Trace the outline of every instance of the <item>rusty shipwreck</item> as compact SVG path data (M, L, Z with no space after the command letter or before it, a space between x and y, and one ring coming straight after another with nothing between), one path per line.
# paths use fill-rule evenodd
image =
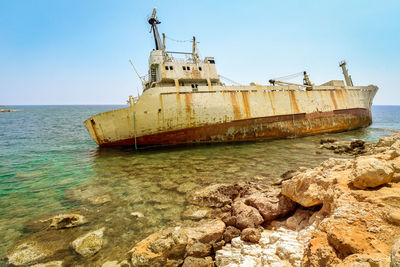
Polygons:
M100 146L145 146L219 142L294 137L323 133L344 131L367 126L372 123L371 108L373 99L378 89L376 85L354 86L350 76L348 75L345 62L340 62L345 80L333 80L320 85L313 85L304 71L303 85L275 80L270 80L270 85L260 85L256 84L228 86L222 83L217 72L215 61L212 57L199 58L194 39L192 53L172 52L165 49L165 34L162 41L156 28L159 23L155 8L152 15L148 20L154 35L155 49L150 52L148 77L143 80L143 93L137 98L129 98L129 107L102 113L87 119L84 123L93 140ZM180 54L187 57L183 60L175 57Z

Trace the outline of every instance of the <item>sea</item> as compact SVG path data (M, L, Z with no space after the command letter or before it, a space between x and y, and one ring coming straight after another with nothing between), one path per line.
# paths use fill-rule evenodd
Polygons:
M321 138L335 138L341 140L349 140L357 138L371 141L400 132L400 106L372 106L373 124L367 128L341 133L319 135L293 139L204 145L192 145L168 148L159 148L135 151L134 147L114 148L99 148L86 131L83 121L93 115L126 106L114 106L75 105L71 106L6 106L16 112L0 113L0 263L6 265L5 257L14 246L37 231L32 225L37 221L62 213L76 213L89 214L89 223L82 227L82 232L106 226L105 235L106 243L100 252L102 260L111 260L121 258L139 241L159 229L191 220L190 213L195 208L187 200L187 193L202 187L216 183L252 181L257 182L267 180L273 182L284 172L301 166L312 167L329 158L337 155L331 151L319 149ZM61 255L73 262L99 261L99 257L82 260L77 254L68 249ZM143 216L133 215L139 213Z

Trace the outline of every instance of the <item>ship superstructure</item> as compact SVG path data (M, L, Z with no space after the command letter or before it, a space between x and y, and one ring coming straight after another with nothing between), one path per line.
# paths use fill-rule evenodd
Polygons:
M226 85L222 83L216 69L215 59L211 57L200 58L197 51L196 40L193 36L193 49L190 53L167 51L165 45L165 34L161 40L157 26L160 22L156 16L156 8L148 21L154 35L155 49L150 52L148 77L142 80L144 93L138 98L129 97L129 107L98 114L85 121L85 125L93 139L101 146L112 146L127 145L136 146L169 145L187 143L219 142L292 137L322 133L344 131L370 125L372 121L370 108L378 87L374 85L364 86L354 86L344 61L340 63L347 85L341 80L333 80L317 86L312 84L306 72L302 73L303 77L303 84L290 83L275 79L270 80L270 85L261 85L252 83L248 85ZM179 59L177 55L186 56L185 60Z

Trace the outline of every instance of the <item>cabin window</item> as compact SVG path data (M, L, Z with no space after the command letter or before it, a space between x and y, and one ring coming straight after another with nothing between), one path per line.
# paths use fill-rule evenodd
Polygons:
M169 66L169 69L172 70L173 70L173 66Z
M186 70L186 67L185 66L181 67L184 69L182 70Z
M202 71L202 67L199 67L199 71Z
M165 70L168 70L169 69L168 66L165 66Z

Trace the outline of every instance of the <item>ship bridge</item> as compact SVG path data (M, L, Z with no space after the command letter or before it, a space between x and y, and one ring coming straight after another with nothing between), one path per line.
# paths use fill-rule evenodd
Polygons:
M148 79L144 84L144 90L154 87L165 86L184 86L191 85L195 92L198 86L209 86L221 84L215 65L215 59L212 57L205 57L204 59L200 59L197 52L196 40L193 36L193 48L191 53L185 52L166 51L165 42L165 35L164 33L162 42L158 32L157 25L161 23L156 16L156 8L154 8L151 16L148 21L151 26L151 30L154 35L155 45L155 49L150 52L149 63ZM185 56L185 59L179 58L179 54Z

